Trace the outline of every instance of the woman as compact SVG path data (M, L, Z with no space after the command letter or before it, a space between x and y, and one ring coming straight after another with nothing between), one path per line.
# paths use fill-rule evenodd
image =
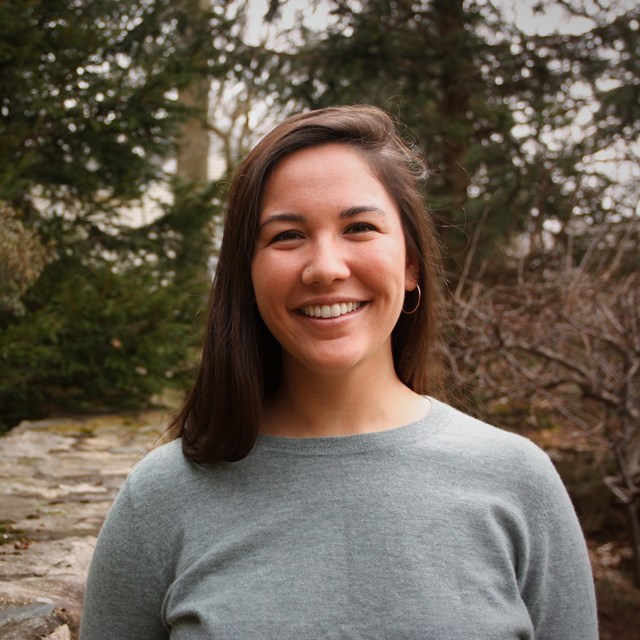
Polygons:
M585 640L597 638L593 587L585 544L570 501L548 458L529 441L479 422L432 398L439 380L434 344L438 297L437 242L417 187L423 165L398 137L391 119L377 108L358 106L319 110L289 118L263 139L240 166L231 185L223 244L211 296L202 361L195 386L170 431L175 440L149 454L129 476L102 529L90 571L81 639L323 638L540 639Z

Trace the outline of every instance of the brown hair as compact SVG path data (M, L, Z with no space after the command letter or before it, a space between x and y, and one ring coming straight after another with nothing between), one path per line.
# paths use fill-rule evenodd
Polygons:
M326 108L292 116L273 129L249 154L238 168L230 186L223 239L207 312L203 350L196 381L182 408L168 430L168 437L181 437L185 457L200 463L239 460L246 456L255 444L259 420L266 398L277 389L281 378L280 346L265 326L254 302L251 265L258 228L261 198L266 180L281 159L299 149L332 142L347 145L360 153L396 203L400 211L408 252L418 265L418 282L422 291L422 299L416 312L410 315L402 314L392 332L392 350L397 375L409 387L421 395L440 391L440 368L435 350L440 281L440 266L438 244L433 225L419 190L419 183L427 172L421 160L400 138L391 117L378 108L364 105ZM414 307L416 294L408 294L407 306Z

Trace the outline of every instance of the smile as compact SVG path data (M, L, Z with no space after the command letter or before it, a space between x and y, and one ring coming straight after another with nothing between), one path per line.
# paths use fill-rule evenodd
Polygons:
M342 302L329 305L313 305L302 307L301 311L305 316L315 318L335 318L352 312L359 308L364 303L360 302Z

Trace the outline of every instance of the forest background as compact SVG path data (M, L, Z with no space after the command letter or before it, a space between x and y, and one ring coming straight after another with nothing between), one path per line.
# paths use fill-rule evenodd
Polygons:
M447 307L442 344L452 401L490 422L524 433L552 451L604 567L623 568L640 586L640 164L640 9L629 0L544 0L525 2L478 0L272 0L263 3L240 0L7 0L0 4L0 364L0 431L21 421L61 413L140 408L170 388L185 390L197 359L200 313L214 269L228 178L241 157L270 126L291 112L328 105L366 102L382 106L406 125L402 134L423 151L431 170L425 193L445 248ZM519 4L539 15L557 15L557 28L541 34L512 18Z

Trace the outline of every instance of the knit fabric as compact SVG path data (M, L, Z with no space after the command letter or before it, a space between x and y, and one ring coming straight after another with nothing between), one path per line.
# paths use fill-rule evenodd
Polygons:
M598 638L593 585L585 543L571 502L547 455L528 440L478 421L433 399L431 413L421 421L388 431L341 437L296 439L260 436L252 453L242 461L202 467L185 460L178 440L154 450L130 473L101 531L90 570L80 640L349 639L510 640L593 640Z

